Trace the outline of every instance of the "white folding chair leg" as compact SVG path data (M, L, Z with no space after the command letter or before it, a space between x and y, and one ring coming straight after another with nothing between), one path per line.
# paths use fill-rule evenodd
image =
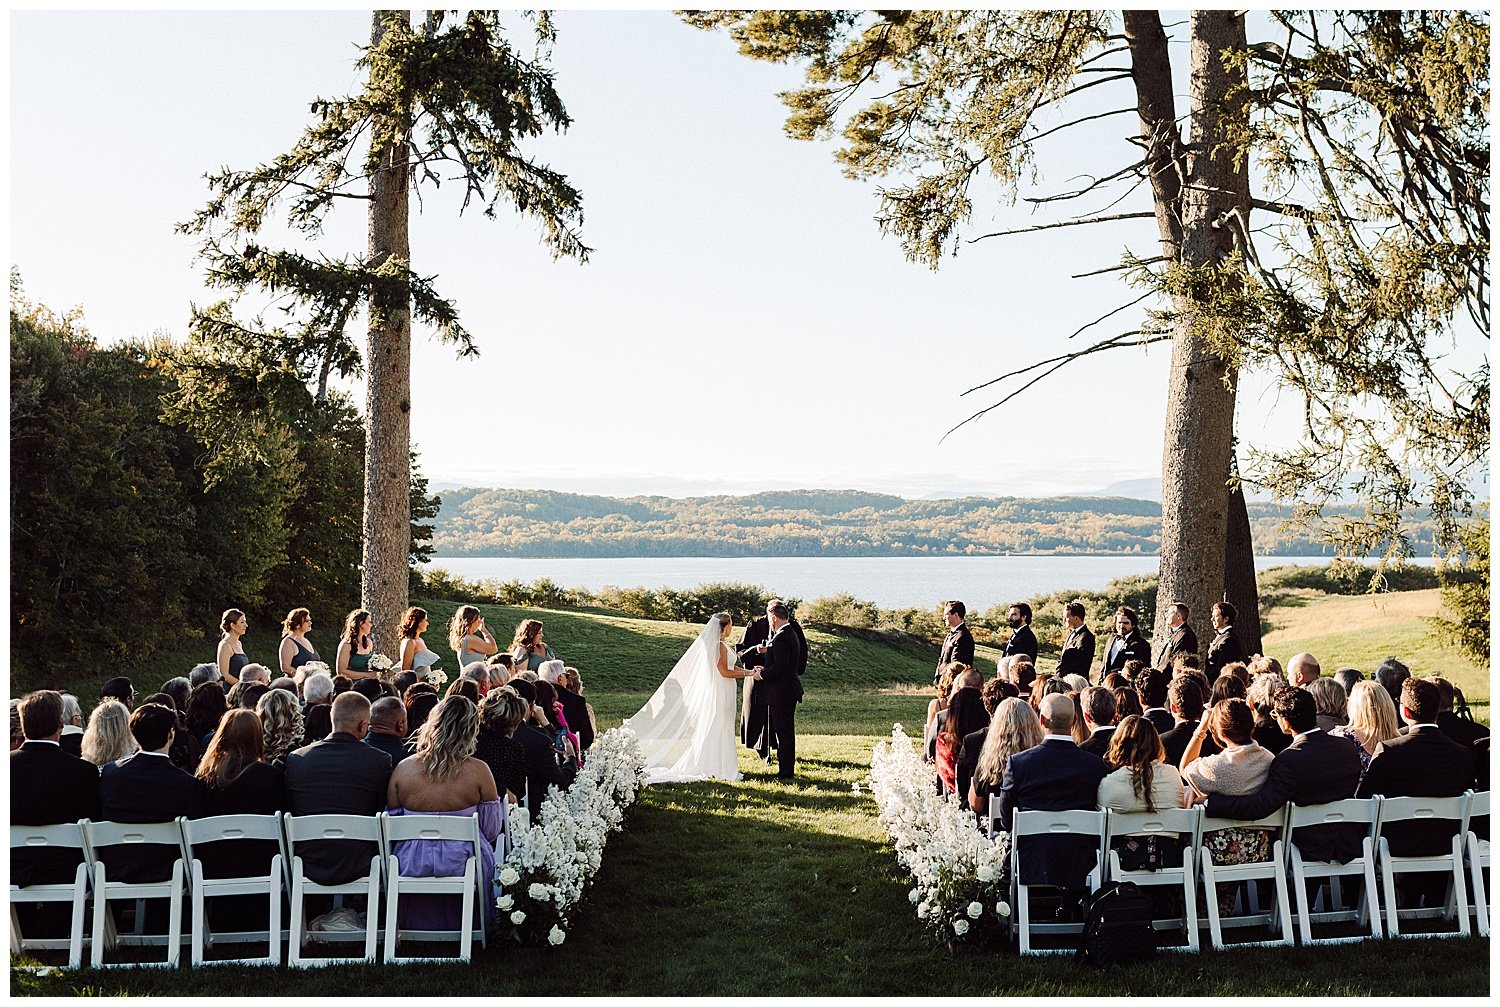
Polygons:
M1183 850L1183 856L1189 860L1184 881L1184 896L1185 900L1184 917L1188 949L1196 954L1200 949L1200 942L1196 902L1195 872L1190 863L1194 852L1190 847Z
M365 931L365 960L374 964L377 960L378 923L380 871L373 871L369 880L366 903L367 911L367 919Z
M110 908L108 902L103 896L106 873L105 865L101 862L95 862L94 883L95 898L90 961L94 969L102 966L106 946L105 921L110 915Z
M387 877L393 880L387 885L386 916L384 931L384 955L387 962L394 961L396 957L398 925L399 891L400 887L396 880L399 875L399 864L395 855L390 855L387 860Z
M1489 923L1487 894L1484 873L1477 836L1471 831L1465 836L1468 850L1468 863L1474 896L1475 918L1476 931L1480 937L1489 937Z

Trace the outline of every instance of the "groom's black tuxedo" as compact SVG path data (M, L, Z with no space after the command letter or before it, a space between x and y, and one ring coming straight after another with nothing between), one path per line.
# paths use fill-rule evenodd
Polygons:
M765 656L766 662L761 671L762 678L755 691L764 693L771 739L777 751L778 777L790 778L794 775L795 759L795 710L803 695L800 677L805 670L807 658L805 638L796 623L789 623L771 635Z
M755 751L760 758L768 759L773 743L769 726L769 708L768 697L771 691L767 684L750 679L747 683L742 719L741 741L744 746ZM748 668L765 667L770 655L758 653L756 649L758 645L767 641L771 635L768 616L761 616L751 622L737 650L741 665ZM807 649L802 627L793 619L785 629L795 634L801 648L802 656L797 674L801 675L805 670Z

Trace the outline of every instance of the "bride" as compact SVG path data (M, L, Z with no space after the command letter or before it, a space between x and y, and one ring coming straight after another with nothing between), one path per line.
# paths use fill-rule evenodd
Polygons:
M624 724L637 734L647 760L646 783L686 782L713 778L727 780L742 779L737 769L736 681L754 673L735 666L735 653L727 641L733 624L730 614L720 612L710 618L699 635L642 709Z

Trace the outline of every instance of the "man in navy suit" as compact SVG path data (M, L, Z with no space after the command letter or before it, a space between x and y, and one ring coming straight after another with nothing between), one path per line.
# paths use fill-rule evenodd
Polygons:
M104 820L125 823L168 823L179 817L198 818L204 814L204 796L201 783L172 763L169 753L177 722L175 710L147 702L132 713L128 726L141 750L132 755L102 767L100 785L101 816ZM143 882L167 879L179 852L175 846L110 846L103 855L110 881Z
M1013 828L1015 811L1032 810L1055 811L1096 809L1099 783L1109 770L1104 760L1077 747L1070 733L1074 716L1073 700L1066 695L1052 694L1042 698L1040 716L1047 734L1039 745L1009 758L1000 791L999 818L1007 832ZM1087 874L1095 867L1099 843L1086 837L1028 836L1019 843L1021 883L1053 885L1076 890L1082 888Z
M1214 794L1209 796L1205 811L1210 817L1250 820L1264 818L1289 801L1299 805L1317 805L1354 797L1360 778L1360 762L1355 745L1350 739L1333 737L1318 729L1315 700L1308 691L1284 686L1273 695L1271 712L1281 731L1295 740L1274 757L1266 782L1254 793L1243 795ZM1361 856L1361 840L1366 831L1362 825L1336 824L1298 828L1293 838L1305 860L1346 863Z

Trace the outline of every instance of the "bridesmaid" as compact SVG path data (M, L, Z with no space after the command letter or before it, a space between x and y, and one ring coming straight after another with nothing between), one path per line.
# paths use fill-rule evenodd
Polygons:
M237 609L229 609L224 612L221 618L221 629L224 634L217 647L217 663L223 689L227 691L238 683L238 676L243 667L249 663L242 644L242 638L248 629L248 623L245 613Z
M421 635L428 628L429 622L427 612L419 607L410 607L403 616L400 632L401 637L400 670L415 670L420 674L439 661L439 656L428 648Z
M536 671L544 661L555 659L552 651L543 639L544 629L543 624L540 620L526 619L519 624L514 634L511 652L517 670L527 670Z
M306 637L313 624L309 609L297 608L289 612L283 624L283 636L279 650L280 672L287 677L296 677L296 669L309 662L322 660Z
M449 644L456 651L458 668L460 672L472 662L482 662L485 658L498 652L498 645L485 626L484 620L478 608L470 605L463 605L456 610L450 626Z
M372 617L367 610L357 609L347 615L341 639L337 651L335 673L351 679L378 678L378 674L370 669L369 664L372 648L370 634L372 627Z

